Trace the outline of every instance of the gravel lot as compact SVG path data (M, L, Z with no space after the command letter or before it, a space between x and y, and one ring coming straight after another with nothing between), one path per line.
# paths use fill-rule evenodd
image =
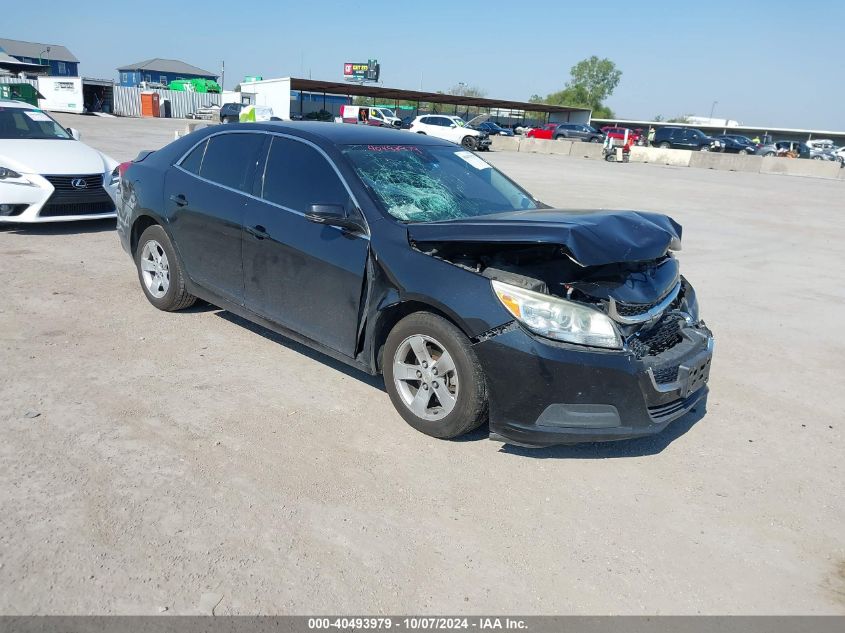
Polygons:
M414 431L393 410L380 382L210 306L167 315L147 303L110 222L0 230L0 431L0 613L193 614L293 613L748 614L845 614L845 463L843 459L845 276L845 182L591 161L567 157L498 153L488 158L549 203L572 207L634 208L669 212L685 226L682 269L697 288L704 316L717 338L708 412L680 420L657 438L612 444L533 450L504 447L479 432L462 441L436 441ZM61 120L80 129L86 141L122 160L165 143L185 122L105 119L67 115Z

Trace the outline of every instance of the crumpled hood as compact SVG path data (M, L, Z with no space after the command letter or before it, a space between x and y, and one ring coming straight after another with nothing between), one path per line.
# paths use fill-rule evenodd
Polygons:
M0 139L0 164L21 173L35 174L68 175L103 173L112 171L118 162L79 141L73 140L11 139Z
M558 244L565 248L573 259L582 266L596 266L614 263L653 260L663 256L670 249L679 250L682 231L681 226L669 217L662 214L634 211L608 211L540 209L495 214L466 219L425 223L411 223L406 226L411 242L469 242L538 244L543 243Z

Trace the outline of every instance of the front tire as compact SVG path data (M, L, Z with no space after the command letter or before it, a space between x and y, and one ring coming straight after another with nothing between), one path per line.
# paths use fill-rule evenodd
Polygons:
M472 151L476 150L477 144L476 139L472 136L468 136L463 137L461 141L461 145L466 149Z
M386 389L395 408L410 426L427 435L443 439L450 439L462 435L483 424L487 416L487 386L480 363L466 336L450 322L440 316L419 311L400 320L387 337L382 360Z
M140 282L145 295L152 305L163 311L176 311L190 307L197 299L187 291L185 276L181 265L177 258L170 239L161 226L154 225L147 228L140 237L135 253L135 260Z

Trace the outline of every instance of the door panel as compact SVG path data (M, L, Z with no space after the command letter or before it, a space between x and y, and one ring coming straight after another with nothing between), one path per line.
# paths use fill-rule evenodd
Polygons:
M171 211L170 231L189 277L198 284L230 300L241 303L243 298L243 277L241 261L241 234L246 197L215 186L177 168L172 168L167 175L165 191L165 203ZM187 204L179 206L170 197L183 195Z
M170 219L170 230L189 277L198 284L235 303L243 304L242 232L245 209L250 198L243 193L251 191L255 170L266 135L247 133L229 133L210 137L206 148L203 144L186 157L180 166L171 168L168 172L165 185L165 201ZM198 150L203 152L201 158L194 155Z
M359 311L369 244L366 236L352 234L335 227L310 222L304 215L311 204L339 204L354 212L348 193L325 157L308 144L288 138L274 137L269 151L261 187L262 200L251 200L246 211L243 256L246 307L267 319L276 322L350 357L354 355L357 336Z

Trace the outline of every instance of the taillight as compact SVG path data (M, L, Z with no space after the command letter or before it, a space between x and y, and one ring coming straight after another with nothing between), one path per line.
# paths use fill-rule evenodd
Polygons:
M120 163L117 168L119 176L121 177L123 176L125 172L132 163L131 161L127 161L127 162Z

